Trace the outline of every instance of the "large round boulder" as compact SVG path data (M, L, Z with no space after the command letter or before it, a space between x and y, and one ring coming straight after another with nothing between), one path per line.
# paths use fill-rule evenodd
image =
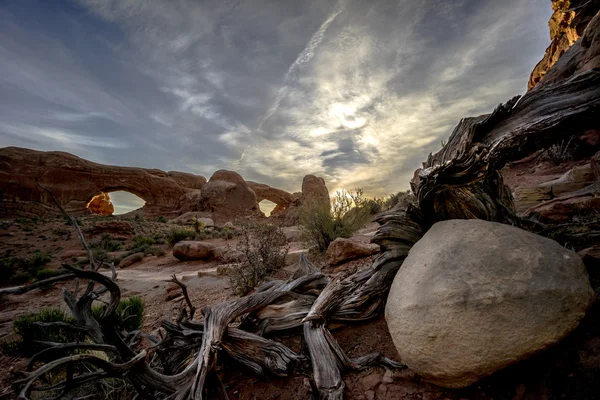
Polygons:
M411 250L395 278L390 291L385 311L385 316L391 336L402 360L415 372L438 385L453 388L465 387L494 372L528 357L560 341L578 325L595 297L585 268L578 254L564 248L554 241L508 225L478 220L451 220L436 223Z

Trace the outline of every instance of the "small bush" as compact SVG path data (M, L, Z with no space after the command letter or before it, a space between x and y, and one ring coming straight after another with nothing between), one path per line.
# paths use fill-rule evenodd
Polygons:
M162 223L166 223L167 221L165 217L164 216L160 216L157 218L157 222Z
M572 142L572 138L567 141L563 140L561 143L557 143L544 150L544 151L541 155L541 159L559 165L564 162L572 161L575 157L575 154L578 148L577 144Z
M133 238L133 242L128 248L128 250L133 250L140 247L153 245L155 244L155 240L153 237L141 235L137 235Z
M127 332L131 332L140 329L142 325L144 316L144 304L143 299L139 296L133 296L129 298L121 300L115 312L116 319L114 323L118 328L119 330L123 330ZM105 306L103 305L92 306L92 314L96 319L100 318L104 311Z
M230 282L235 293L241 295L246 294L265 279L267 275L284 267L288 250L286 238L281 228L274 225L255 223L257 222L248 222L242 228L241 239L236 249L245 255L245 262L239 267L233 270L230 275Z
M172 228L170 232L167 234L166 239L170 246L172 246L181 241L186 239L195 237L195 231L191 229L179 228Z
M356 193L348 192L344 190L336 192L332 208L325 204L309 203L304 205L300 212L300 221L302 228L305 241L312 245L316 245L320 252L325 252L332 241L339 237L347 238L369 221L372 208L369 202L362 197L362 191L358 188Z
M37 280L42 280L52 278L52 277L60 275L64 273L64 270L55 270L47 268L42 268L44 269L39 270L36 275Z
M93 249L100 249L105 251L110 252L121 250L122 246L121 242L113 239L108 233L104 233L100 238L90 243L90 247Z
M27 314L16 317L13 322L13 328L16 334L20 337L20 341L14 342L2 349L5 351L11 351L17 353L11 355L30 356L42 350L45 346L39 344L38 341L46 341L51 342L66 343L83 340L84 336L81 332L76 331L63 326L40 326L35 324L40 323L45 323L58 322L73 323L74 319L59 309L43 309L36 313Z
M146 248L144 252L145 255L153 255L158 257L163 256L166 254L166 251L163 249L159 247L154 246L150 246Z

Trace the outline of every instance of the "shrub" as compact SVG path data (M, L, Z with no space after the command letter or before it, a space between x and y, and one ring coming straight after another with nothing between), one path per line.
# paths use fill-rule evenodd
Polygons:
M246 294L265 279L267 275L284 267L288 250L286 238L281 228L277 226L268 224L262 224L255 222L249 222L243 225L241 232L241 239L236 249L245 256L245 260L241 266L231 271L230 278L230 282L235 293L241 295Z
M10 251L5 252L0 259L0 275L7 283L16 284L21 284L27 282L31 277L35 277L42 268L52 260L48 253L37 250L28 258L16 257L12 257Z
M575 157L578 145L572 142L573 138L569 139L571 140L566 141L564 140L549 147L541 154L541 159L559 165L564 162L572 161Z
M108 234L104 233L100 238L90 243L90 247L93 249L100 249L109 252L117 251L121 249L122 245L120 241L115 240Z
M113 321L119 330L123 330L127 332L131 332L140 329L143 323L144 311L144 304L143 299L139 296L133 296L129 298L121 300L115 312L116 320ZM98 320L104 311L104 305L100 305L92 307L92 315Z
M58 322L73 323L74 319L59 309L43 309L36 313L27 314L16 317L13 322L13 328L15 332L21 339L2 349L5 351L11 351L17 353L12 355L30 356L40 351L45 347L37 342L42 341L64 343L83 340L84 336L81 332L70 329L64 326L38 325L36 323L47 323Z
M47 268L43 268L37 272L36 277L39 280L41 280L48 279L62 274L66 271L62 270L55 270Z
M167 235L166 239L170 246L172 246L179 242L188 238L193 238L195 235L195 231L191 229L179 228L172 228L170 232Z
M128 248L129 250L133 250L145 246L149 246L155 244L155 240L153 237L141 235L137 235L133 238L133 242Z
M362 197L362 192L358 188L356 193L349 192L342 190L335 193L333 206L314 203L305 204L300 211L300 220L305 240L309 243L316 246L320 252L326 251L330 243L337 238L342 237L349 237L369 220L371 212L370 203Z
M166 223L167 221L165 217L164 216L160 216L157 218L157 222L162 223Z

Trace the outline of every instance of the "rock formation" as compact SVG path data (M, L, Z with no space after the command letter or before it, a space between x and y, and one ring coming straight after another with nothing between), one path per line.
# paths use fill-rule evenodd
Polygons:
M104 165L88 161L65 152L44 152L13 147L0 148L0 213L21 215L29 217L56 214L60 212L49 195L37 184L36 180L53 194L65 210L74 215L93 213L101 215L110 215L115 211L110 199L110 192L123 190L136 195L147 202L141 210L147 216L167 216L172 218L187 213L195 213L202 217L212 218L218 223L223 223L239 217L263 216L257 203L267 198L277 204L274 216L285 217L289 209L297 208L304 202L312 199L329 204L328 192L323 179L310 175L304 178L303 193L294 195L283 190L255 182L247 182L236 172L224 170L215 172L208 183L204 177L184 172Z
M233 171L223 170L219 170L214 173L202 189L203 209L212 213L213 218L217 223L230 221L238 217L247 216L258 216L262 214L259 208L256 195L245 180L237 173Z
M204 260L211 259L215 257L214 251L216 247L212 244L207 242L195 241L181 241L174 245L173 250L173 256L182 261L195 260Z
M331 203L330 202L329 192L323 178L312 175L307 175L303 178L302 187L302 192L298 193L294 193L294 199L286 211L284 217L284 225L289 226L298 224L301 209L303 205L308 204L325 207L330 207Z
M579 256L551 240L508 225L478 220L450 220L435 224L411 250L395 278L390 291L385 313L390 332L402 361L420 375L439 385L447 387L464 387L500 369L524 359L560 341L577 326L595 298L586 270Z
M584 30L600 6L600 1L596 0L552 0L552 8L554 12L549 22L551 44L546 50L544 57L535 67L530 77L528 84L528 89L531 89L538 84L547 72L559 59L582 35Z
M93 197L101 193L123 190L134 194L145 200L144 213L157 214L173 212L179 207L179 200L187 190L167 173L157 169L149 169L104 165L88 161L68 153L60 152L44 152L12 147L0 149L0 212L30 215L43 215L57 212L50 195L39 187L36 180L45 188L51 191L58 201L68 212L78 215L89 213L87 205Z
M280 189L274 188L268 185L249 181L247 183L251 189L255 192L258 204L265 199L277 204L271 215L275 216L283 214L287 210L294 200L293 194Z

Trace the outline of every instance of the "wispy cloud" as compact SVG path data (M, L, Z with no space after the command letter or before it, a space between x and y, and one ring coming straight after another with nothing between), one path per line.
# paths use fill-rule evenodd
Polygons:
M189 171L210 176L217 168L235 169L248 179L260 181L289 190L299 190L303 174L314 173L323 176L331 189L360 186L370 195L382 195L406 188L409 177L429 152L437 149L461 117L489 112L495 105L525 90L528 75L548 44L547 21L552 11L547 0L396 1L338 0L281 1L263 0L208 2L189 0L88 0L66 1L59 8L41 0L24 0L0 4L0 144L70 151L94 161Z

